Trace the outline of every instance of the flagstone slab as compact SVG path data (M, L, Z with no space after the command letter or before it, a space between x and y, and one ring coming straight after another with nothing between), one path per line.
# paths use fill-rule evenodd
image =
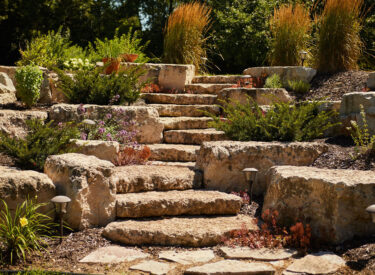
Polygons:
M206 264L205 265L193 267L186 270L184 274L193 275L223 275L221 274L230 275L237 275L235 274L242 275L270 275L275 274L275 270L272 266L262 263L250 263L242 261L230 260L224 260L218 262Z
M159 258L179 263L185 265L195 264L208 262L215 258L215 255L212 250L200 250L196 251L185 251L181 252L173 251L163 251L159 253Z
M151 255L144 253L137 249L132 249L119 246L106 246L108 247L103 247L96 250L91 253L79 261L82 263L117 263L133 261L134 260L146 258Z
M266 248L258 249L252 249L248 247L234 247L236 248L228 247L223 247L219 249L224 255L225 258L230 259L251 259L267 261L275 261L287 259L297 254L297 250L283 249L270 249Z
M151 260L149 261L144 261L136 265L130 267L131 270L139 270L145 272L149 272L150 274L161 275L166 274L175 267L169 264L155 261Z

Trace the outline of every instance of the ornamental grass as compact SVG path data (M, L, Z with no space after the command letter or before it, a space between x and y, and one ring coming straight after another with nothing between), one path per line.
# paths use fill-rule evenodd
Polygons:
M300 51L306 49L309 38L309 33L311 26L311 22L308 10L302 4L297 4L295 5L283 5L278 8L275 8L273 16L270 21L272 38L271 49L269 57L270 61L273 66L291 66L300 65Z
M169 17L164 30L164 62L178 64L191 64L195 65L197 70L199 71L205 63L206 55L207 57L205 43L207 39L205 35L210 26L211 21L210 17L211 9L205 5L197 2L191 2L193 3L182 4L177 7Z

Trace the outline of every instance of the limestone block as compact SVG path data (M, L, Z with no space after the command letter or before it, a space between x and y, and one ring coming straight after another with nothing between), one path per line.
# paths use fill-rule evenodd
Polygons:
M374 91L375 89L375 72L371 72L373 73L369 73L369 75L367 83L367 87L370 88L371 91Z
M325 144L314 142L293 142L289 143L273 142L246 142L224 141L217 142L205 142L201 147L197 160L197 168L203 171L205 188L229 192L232 191L239 191L249 189L249 185L242 171L245 168L252 167L259 170L257 181L253 188L254 194L263 194L266 190L266 173L271 166L280 165L291 165L302 166L311 165L317 157L329 149Z
M254 77L259 77L265 74L268 76L275 74L277 74L281 77L282 81L295 80L301 80L308 83L313 79L317 72L316 70L308 67L296 66L276 66L272 67L254 67L246 69L243 72L244 75L250 75Z
M274 102L289 102L293 100L285 89L277 89L255 88L227 88L222 90L218 94L218 101L223 100L227 101L232 100L237 101L243 104L247 103L249 96L259 105L270 105Z
M74 142L73 146L77 149L76 153L80 153L86 155L91 155L103 160L106 160L112 162L113 164L116 159L117 161L117 154L119 151L120 146L118 142L112 141L90 140L74 140Z
M65 218L71 228L80 230L91 227L104 226L115 219L116 196L116 187L110 179L114 165L107 161L101 160L93 156L86 156L82 154L72 153L67 154L57 155L48 157L45 164L44 171L52 180L56 187L57 193L63 195L70 197L72 201L68 205L67 213Z
M11 79L6 73L2 72L0 72L0 104L6 104L13 103L17 101L16 94L16 90L12 80Z
M313 235L328 243L340 243L350 239L355 236L370 236L375 233L375 224L372 223L370 215L365 211L366 207L374 203L375 199L375 171L342 170L320 169L313 167L277 166L269 170L269 186L264 200L263 211L267 209L276 209L279 213L280 222L286 223L294 223L295 219L300 219L306 224L310 224Z
M138 142L147 144L151 143L160 143L162 139L164 126L159 120L159 114L155 108L143 106L115 106L93 105L84 105L86 112L85 117L94 120L98 120L104 117L105 114L117 109L124 109L124 115L135 122L135 130L138 132L136 138ZM82 114L78 112L79 105L62 104L53 105L50 111L50 118L56 122L81 121L84 119Z

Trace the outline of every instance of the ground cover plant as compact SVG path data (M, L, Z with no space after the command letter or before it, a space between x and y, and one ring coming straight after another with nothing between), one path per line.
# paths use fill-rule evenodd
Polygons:
M287 83L287 89L288 89L298 94L303 94L307 93L310 90L311 86L310 84L301 80L289 80Z
M278 74L274 74L268 77L267 76L265 83L264 88L283 88L283 84L279 75Z
M42 85L43 79L43 73L37 66L31 65L26 65L28 66L21 67L16 70L15 78L17 82L16 85L17 91L17 95L27 107L31 107L32 105L36 104L39 99L40 95L40 90Z
M323 111L319 112L318 107L323 103L318 101L289 105L288 103L273 103L268 110L264 110L255 102L249 97L247 103L243 104L235 101L223 102L224 106L222 106L224 117L209 114L214 120L208 125L224 132L230 139L240 141L309 141L323 136L323 132L335 125L333 119L336 114L334 111Z

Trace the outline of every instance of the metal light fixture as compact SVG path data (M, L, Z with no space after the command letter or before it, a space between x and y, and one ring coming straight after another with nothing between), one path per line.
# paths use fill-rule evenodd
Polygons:
M242 83L246 86L250 85L251 83L251 75L244 75L240 77Z
M84 119L82 122L82 123L84 126L84 131L87 137L88 137L89 134L91 130L96 124L96 122L92 120L88 119Z
M299 52L301 60L302 66L304 66L304 62L306 59L308 53L305 51L303 50Z
M371 214L373 224L374 222L375 224L375 203L374 205L370 205L370 206L366 208L366 211L370 214Z
M55 210L57 215L59 216L60 226L60 243L62 242L63 232L63 217L67 212L67 210L66 209L68 204L71 200L69 197L60 195L61 196L56 196L51 199L51 202L53 202L55 206Z
M252 192L253 186L256 180L256 175L257 177L258 170L254 168L246 168L241 171L244 172L246 179L249 183L250 202L251 204L252 200Z

